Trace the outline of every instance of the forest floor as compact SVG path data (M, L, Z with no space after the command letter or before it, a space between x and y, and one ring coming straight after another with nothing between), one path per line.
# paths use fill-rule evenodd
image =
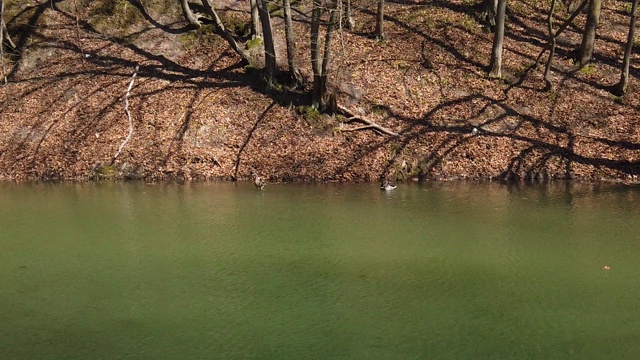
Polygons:
M330 82L341 105L400 135L380 135L372 131L344 131L358 125L341 123L342 117L315 113L309 106L309 88L294 90L282 85L266 90L256 63L246 67L223 39L210 33L210 26L196 31L187 26L175 1L151 0L85 1L81 0L35 1L8 2L7 21L19 49L3 66L10 83L0 88L0 180L49 179L81 180L106 178L155 180L244 179L253 171L272 181L376 181L384 177L400 181L470 179L566 179L636 182L640 173L640 56L637 45L632 55L630 94L618 99L606 90L619 81L621 60L628 29L628 1L604 2L593 64L574 72L571 52L579 46L584 14L560 36L552 70L554 89L546 92L542 75L546 54L536 63L538 55L546 45L547 1L511 1L503 57L503 79L489 79L487 73L493 35L479 22L478 8L469 0L387 1L384 41L373 39L376 1L354 1L355 30L341 32L334 40ZM307 83L311 82L307 9L296 13L297 59ZM244 34L249 17L246 1L215 2L229 28ZM280 70L286 71L284 33L274 10ZM130 128L125 105L128 101L133 131L127 142ZM135 68L139 66L130 94L126 96ZM556 17L564 19L568 14L559 11Z

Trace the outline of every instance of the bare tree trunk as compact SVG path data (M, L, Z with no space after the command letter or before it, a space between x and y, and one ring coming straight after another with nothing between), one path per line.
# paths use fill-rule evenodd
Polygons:
M12 49L16 49L16 45L12 40L8 32L7 25L6 27L6 23L4 20L4 0L0 0L0 22L1 20L0 28L0 32L2 36L2 41L0 41L0 46L4 45L6 42Z
M249 63L250 59L249 55L240 47L229 31L225 27L217 13L213 8L209 0L202 0L203 5L205 9L213 19L215 23L217 33L225 38L225 39L236 53L241 56L244 61Z
M258 1L260 0L250 0L251 25L251 34L252 38L261 37L262 37L262 33L260 25L260 20L258 6Z
M77 46L82 56L81 57L83 63L84 65L85 59L85 51L83 50L82 41L80 34L81 33L78 6L78 0L73 0L74 10L75 19L76 31Z
M384 28L384 10L385 4L384 0L378 0L377 14L376 19L376 26L375 35L377 39L383 40L385 39Z
M498 4L498 0L483 0L483 9L482 13L484 18L489 24L492 30L495 31L496 19Z
M329 11L330 13L329 22L327 26L327 30L325 35L324 52L323 60L322 65L322 72L324 75L328 74L328 70L331 59L331 43L335 27L337 20L338 11L335 9L330 9Z
M310 36L311 45L310 49L311 55L311 61L313 76L312 107L317 109L320 108L320 102L322 93L321 84L321 63L319 55L320 51L319 35L322 10L322 5L320 0L313 0L312 5L311 33Z
M0 52L3 50L4 44L5 25L4 18L4 0L0 0Z
M188 0L180 0L180 2L185 19L192 25L199 28L203 25L201 23L199 20L191 10L188 4Z
M556 46L556 38L553 29L553 24L554 20L553 16L555 9L556 4L556 0L552 0L548 16L548 22L549 50L549 55L546 64L544 74L544 80L546 84L545 89L550 91L553 87L553 85L549 75Z
M579 8L581 4L582 1L580 0L564 0L563 2L565 5L568 12L571 13L575 12L575 10Z
M276 58L273 34L271 26L271 20L267 4L267 0L261 0L259 7L259 11L263 34L265 54L265 74L267 83L269 87L274 84L276 72Z
M9 34L4 17L4 10L5 2L4 0L0 0L0 55L1 69L3 76L2 80L5 86L8 83L7 74L5 67L5 54L4 49L7 44L12 50L16 50L16 45L12 40Z
M554 37L557 38L575 19L584 9L587 5L589 1L590 0L582 0L582 1L578 7L574 10L570 16L559 28L555 33Z
M355 23L352 16L350 15L352 14L351 7L351 0L340 0L343 1L344 7L343 19L344 23L344 28L345 28L350 31L354 29L355 27Z
M619 83L615 86L613 91L616 95L620 96L625 95L628 89L629 77L630 57L632 50L634 41L635 33L635 27L637 14L637 10L638 0L634 0L632 6L630 17L629 31L623 59L623 62L621 76Z
M501 71L502 55L504 39L505 22L506 4L506 0L498 0L498 9L496 21L496 28L494 36L491 59L490 64L490 68L489 77L496 78L501 78Z
M328 101L326 100L327 80L329 67L331 59L331 43L336 23L337 23L339 11L335 8L336 2L333 9L329 9L329 22L326 30L322 60L320 58L320 44L319 37L321 17L323 10L321 0L313 0L312 18L311 25L311 61L314 78L313 82L312 99L312 107L319 109L325 107L325 105L333 103L335 109L335 97Z
M320 94L322 107L332 113L335 113L337 109L337 100L334 93L327 93L327 83L329 71L329 67L331 60L331 46L332 38L337 24L338 26L339 11L336 7L329 10L330 15L325 36L324 53L322 65L322 80L321 85L322 93ZM337 7L337 0L336 5Z
M296 86L302 84L302 77L297 66L295 59L295 36L292 23L291 12L290 0L283 0L284 10L285 29L285 33L287 48L287 59L290 79L292 83Z
M583 33L582 42L576 58L578 66L583 67L589 63L593 54L595 38L599 20L602 0L590 0L589 7L585 29Z
M4 35L6 26L4 22L4 0L0 0L0 55L1 67L0 71L2 71L3 79L3 84L5 85L8 83L6 73L5 67L4 50Z

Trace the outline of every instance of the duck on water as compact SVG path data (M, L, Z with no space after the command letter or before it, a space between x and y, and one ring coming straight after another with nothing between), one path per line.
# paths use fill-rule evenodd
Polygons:
M251 175L254 185L257 188L255 189L261 190L264 188L265 184L265 183L264 179L256 174L257 173L252 172Z
M390 191L396 188L396 186L395 185L391 185L388 180L384 180L381 184L380 189L383 191Z

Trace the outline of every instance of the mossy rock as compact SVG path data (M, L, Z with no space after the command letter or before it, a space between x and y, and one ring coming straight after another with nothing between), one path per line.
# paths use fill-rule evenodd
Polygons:
M579 72L582 74L590 76L595 74L595 65L593 64L588 64L579 69Z
M335 126L335 121L333 117L327 114L322 113L317 109L311 106L306 106L302 105L295 108L296 112L302 116L308 124L310 124L313 128L325 131L329 130L333 130Z
M262 38L258 37L255 38L250 40L248 40L245 44L245 48L248 50L252 50L256 48L260 47L263 45L263 41Z
M237 36L241 38L245 38L249 36L251 31L251 24L244 19L232 16L227 18L223 20L223 22L228 30Z
M90 176L92 179L99 180L110 180L115 178L116 174L116 170L114 166L110 165L97 165L93 170Z

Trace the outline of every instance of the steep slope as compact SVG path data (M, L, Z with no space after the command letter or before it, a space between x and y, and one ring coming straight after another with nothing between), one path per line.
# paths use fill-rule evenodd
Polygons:
M638 52L633 53L630 95L621 100L610 95L605 87L618 82L618 68L626 34L626 2L611 1L603 11L594 65L573 73L570 51L580 43L579 27L573 27L561 36L552 75L557 89L545 93L541 66L535 67L535 59L545 45L545 3L537 1L512 2L505 44L505 81L486 78L492 36L477 20L475 8L466 1L389 2L386 14L386 40L380 42L367 36L374 29L375 5L372 1L355 2L356 30L342 32L335 44L331 83L342 105L398 133L401 137L381 136L371 131L344 132L338 116L319 115L307 107L307 92L280 87L267 91L261 83L258 63L245 67L222 39L210 33L210 27L191 31L181 16L178 6L163 0L95 2L65 0L44 4L28 0L12 7L9 22L20 43L13 68L7 67L10 83L0 89L0 179L71 179L108 178L187 179L246 178L253 170L274 181L374 181L383 176L402 179L567 178L637 180L640 154L638 79ZM226 23L240 34L249 20L245 2L218 3ZM297 57L306 79L310 81L308 26L297 12ZM140 66L129 99L134 133L116 160L112 159L130 131L124 107L126 91L136 67ZM285 47L278 47L280 68L286 69ZM275 32L281 45L285 34L278 24Z

